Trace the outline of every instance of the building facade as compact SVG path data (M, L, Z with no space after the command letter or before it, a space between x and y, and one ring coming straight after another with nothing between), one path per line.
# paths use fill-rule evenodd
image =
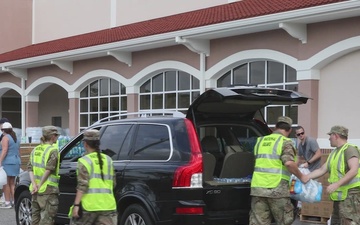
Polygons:
M150 13L146 21L140 14L129 21L116 16L125 8L119 7L120 1L109 1L102 7L95 4L85 11L85 21L75 22L72 28L46 34L44 27L51 25L45 23L45 8L51 6L43 1L34 1L27 9L32 11L32 45L27 40L15 43L10 51L4 47L0 59L0 92L2 96L2 116L9 117L24 133L25 128L53 124L69 129L72 136L99 119L116 114L158 109L165 109L185 111L194 99L206 89L243 84L292 89L306 94L312 98L306 105L286 107L268 107L264 113L265 119L273 126L278 115L290 115L296 124L304 126L308 134L317 138L322 149L329 147L327 133L333 125L344 125L350 129L350 141L360 144L360 129L357 125L357 112L360 108L354 101L358 97L357 84L359 80L360 38L360 1L334 1L336 0L299 2L290 0L274 0L266 1L245 0L233 2L213 1L199 5L169 10L169 14L159 18ZM108 19L101 15L97 21L88 15L96 9L102 15L106 15L106 9L111 12ZM74 29L84 23L84 29ZM51 28L57 31L58 25Z

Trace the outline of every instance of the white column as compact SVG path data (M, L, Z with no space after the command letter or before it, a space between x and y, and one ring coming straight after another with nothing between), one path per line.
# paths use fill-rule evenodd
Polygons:
M25 95L26 82L25 78L21 78L21 87L22 91L21 96L21 133L22 137L25 137L26 129L26 112Z

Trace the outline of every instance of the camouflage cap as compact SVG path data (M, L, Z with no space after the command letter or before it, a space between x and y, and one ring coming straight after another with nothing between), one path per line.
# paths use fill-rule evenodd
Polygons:
M100 132L98 130L94 129L88 129L90 130L86 130L83 135L83 140L100 140Z
M278 116L278 121L276 122L283 122L289 124L291 127L292 123L292 119L290 117L284 116L280 116L279 118Z
M329 135L333 134L334 133L347 137L348 137L348 129L346 127L337 125L335 126L333 126L330 131L331 132L326 133Z
M44 126L42 129L42 135L45 136L49 136L54 134L56 135L60 135L60 134L55 126Z

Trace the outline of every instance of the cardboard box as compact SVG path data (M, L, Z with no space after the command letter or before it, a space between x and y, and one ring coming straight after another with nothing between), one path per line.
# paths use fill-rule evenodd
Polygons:
M320 216L320 214L319 203L306 203L302 202L301 213L302 215L315 216Z
M326 188L329 186L324 186L323 184L322 197L322 201L331 201L330 198L329 194L327 193Z
M329 173L327 173L321 177L317 178L316 180L322 184L322 186L329 186L328 177L329 179Z
M30 155L32 151L38 144L21 144L20 147L21 166L21 169L26 170L27 170L27 166L30 156Z
M333 202L331 201L322 201L318 203L302 203L301 213L302 215L319 217L330 218L331 215L333 210Z
M333 201L324 201L319 203L321 203L321 216L323 217L330 218L331 215L333 211Z
M324 186L328 186L329 184L328 180L329 176L329 173L327 173L321 177L317 178L316 180L322 184ZM321 157L321 166L326 163L327 157L328 159L329 154L325 154L323 153Z
M325 154L323 153L321 157L321 164L322 166L325 162L326 164L327 159L329 155L330 154Z
M328 149L320 149L322 154L326 154L329 155L332 151L334 148L330 148Z

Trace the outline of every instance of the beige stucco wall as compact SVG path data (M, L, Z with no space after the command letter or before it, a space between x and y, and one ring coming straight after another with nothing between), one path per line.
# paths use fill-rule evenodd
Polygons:
M136 0L50 0L34 0L33 44L51 40L109 28L131 23L147 20L199 9L223 4L227 4L228 0L184 0L180 1L158 0L148 0L144 1Z
M31 37L32 5L32 1L14 0L0 0L0 7L1 11L0 16L0 31L1 29L0 38L0 54L8 51L26 46L31 44Z
M109 28L111 19L110 8L110 0L50 0L52 1L44 0L34 0L33 42L38 43L61 38L95 31Z
M138 52L134 52L132 55L132 66L120 62L113 57L109 56L93 59L79 61L75 61L73 65L74 71L72 74L66 71L62 70L58 67L54 65L50 65L46 66L28 69L28 77L26 81L26 89L32 86L34 82L37 82L45 77L49 77L49 83L53 83L50 78L56 78L60 79L68 85L72 85L82 77L91 72L103 69L112 71L124 79L131 79L146 68L160 62L169 61L173 61L183 63L194 68L198 69L200 65L200 55L190 51L185 47L181 45ZM169 69L173 69L172 65L168 63L161 70ZM95 74L99 79L102 75L101 72ZM0 82L4 80L0 75Z
M300 82L299 80L298 88L299 92L306 94L306 95L311 98L307 101L307 104L301 105L298 108L298 125L302 126L305 130L307 135L314 137L318 137L318 115L319 93L319 80L301 80Z
M357 139L353 141L360 145L360 129L358 121L360 109L360 105L357 103L360 98L359 84L360 78L360 65L359 61L360 57L360 51L356 51L337 59L330 64L324 67L321 71L321 78L319 84L319 113L318 118L319 123L318 136L322 145L329 144L327 133L333 125L341 125L346 126L349 130L349 139Z
M52 124L52 117L61 117L62 123L62 129L69 129L69 100L66 91L61 87L55 84L48 86L39 96L38 112L39 110L38 125L40 127Z
M209 68L230 55L241 51L261 49L267 49L277 51L296 58L299 60L305 60L310 58L322 50L343 40L360 35L360 29L354 29L355 25L360 24L360 17L345 19L337 21L311 24L307 25L307 34L308 40L306 44L302 44L298 39L292 37L285 31L281 29L244 35L212 40L211 43L211 50L210 57L207 58L207 67Z
M211 67L228 56L236 53L242 51L260 49L267 49L282 52L291 56L296 57L298 53L300 47L302 47L300 42L296 39L287 34L284 30L279 29L273 31L259 32L254 34L250 34L239 36L225 38L213 40L211 42L211 51L210 55L207 59L207 67L210 68Z
M307 59L317 53L323 49L341 41L352 37L360 35L360 30L358 25L360 22L360 17L353 17L355 18L350 18L311 24L307 24L307 43L299 46L299 53L298 57L300 60Z

